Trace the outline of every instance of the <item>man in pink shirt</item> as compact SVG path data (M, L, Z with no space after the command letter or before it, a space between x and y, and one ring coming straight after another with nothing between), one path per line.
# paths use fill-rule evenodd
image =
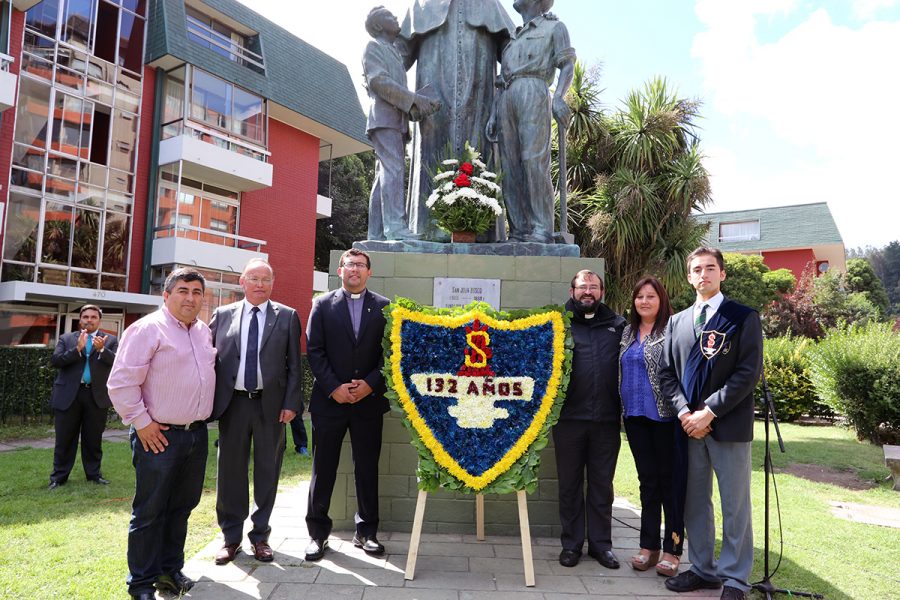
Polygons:
M153 600L155 588L179 595L188 591L195 583L182 573L188 517L199 502L202 493L208 449L206 422L212 411L215 382L215 354L208 325L197 319L204 299L205 279L201 273L192 268L179 268L170 273L165 282L164 306L134 323L125 331L107 384L111 401L124 423L132 426L130 437L136 474L136 487L128 539L129 593L135 600Z

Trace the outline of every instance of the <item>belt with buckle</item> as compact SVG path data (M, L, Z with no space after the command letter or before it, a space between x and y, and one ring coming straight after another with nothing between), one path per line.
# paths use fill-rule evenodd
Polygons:
M253 391L242 390L234 389L234 396L245 397L253 400L261 398L263 393L262 389L253 390Z
M81 383L80 386L81 388L86 389L91 389L91 387L92 387L90 383Z
M187 431L191 431L199 428L205 426L205 421L200 420L185 424L175 424L165 423L161 424L171 429Z

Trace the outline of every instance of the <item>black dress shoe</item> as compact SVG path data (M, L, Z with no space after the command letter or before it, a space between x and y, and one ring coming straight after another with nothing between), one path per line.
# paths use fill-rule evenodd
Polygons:
M65 484L65 482L55 481L51 481L48 486L48 490L54 490L60 487Z
M620 564L614 553L610 550L604 550L602 551L589 551L589 555L597 560L600 564L609 569L616 569L620 568Z
M723 584L719 581L709 581L702 578L691 570L682 572L677 576L666 579L665 584L666 588L672 591L681 593L694 591L700 589L719 589Z
M385 547L379 542L375 536L368 537L364 536L354 535L352 542L355 547L363 549L366 554L378 556L385 554Z
M328 547L328 540L323 540L311 539L305 550L305 560L312 562L317 561L324 557L326 550Z
M170 593L179 596L185 594L195 585L195 581L189 578L180 571L167 575L163 575L159 576L155 584L158 591Z
M745 593L738 589L731 586L724 586L721 593L720 600L745 600Z
M559 556L559 562L561 566L568 567L575 567L579 563L581 555L580 551L569 550L563 549Z
M102 475L95 478L91 478L87 480L90 482L99 485L109 485L110 483L111 482L102 477Z
M132 594L131 597L134 600L155 600L155 592L143 592L136 594Z

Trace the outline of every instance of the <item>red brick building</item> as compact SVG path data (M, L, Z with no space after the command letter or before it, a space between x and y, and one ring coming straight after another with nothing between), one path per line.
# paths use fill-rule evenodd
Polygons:
M327 278L312 271L316 219L330 216L330 199L317 195L319 162L369 149L363 114L347 67L233 0L0 0L0 247L0 345L30 343L49 344L77 324L77 307L88 301L104 307L104 328L115 332L160 304L164 276L176 266L196 266L207 276L207 300L202 316L242 296L237 278L251 257L267 257L278 275L273 298L297 308L305 320L314 290L326 290Z

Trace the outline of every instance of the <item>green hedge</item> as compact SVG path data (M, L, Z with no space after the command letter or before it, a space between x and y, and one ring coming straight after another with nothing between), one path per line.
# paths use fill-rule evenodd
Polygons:
M12 420L19 420L23 422L38 420L50 420L52 413L49 402L56 371L50 364L50 358L54 349L43 347L0 347L0 423L6 423Z
M829 406L821 402L810 377L810 368L809 353L816 344L807 338L778 337L766 339L764 343L764 371L772 397L778 419L787 422L795 421L802 416L831 417L835 415ZM757 388L757 398L761 400L763 396L761 381Z
M866 326L831 331L819 342L810 356L812 380L819 396L836 411L845 415L856 430L859 438L869 440L877 444L900 442L900 335L892 331L891 324L874 323Z

